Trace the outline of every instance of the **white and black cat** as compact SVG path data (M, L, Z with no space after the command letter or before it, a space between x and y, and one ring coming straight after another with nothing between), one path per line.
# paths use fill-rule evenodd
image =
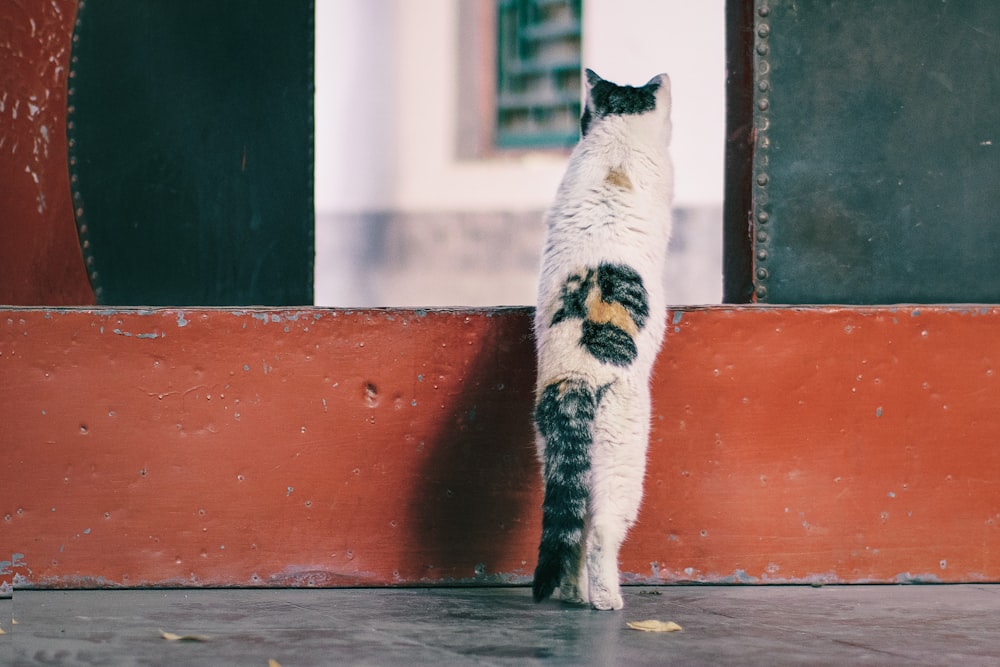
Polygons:
M663 73L640 87L615 85L586 70L586 102L581 120L582 138L574 150L553 206L548 213L535 323L538 366L535 414L538 452L542 462L545 487L541 543L533 587L535 601L546 599L559 585L562 599L605 609L622 609L618 565L619 548L637 515L642 496L651 417L650 374L664 335L666 311L662 280L671 223L673 172L668 150L671 133L669 77Z

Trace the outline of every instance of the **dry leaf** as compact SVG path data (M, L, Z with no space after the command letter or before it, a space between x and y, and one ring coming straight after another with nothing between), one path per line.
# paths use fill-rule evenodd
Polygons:
M681 626L672 621L646 620L635 622L627 622L627 626L634 630L649 632L674 632L682 630Z
M273 659L269 659L268 663L268 667L282 667L282 666L278 661Z
M0 627L0 635L6 634L2 627Z
M180 635L170 632L166 632L160 629L160 633L163 639L170 641L178 641L201 642L209 641L209 637L201 635Z

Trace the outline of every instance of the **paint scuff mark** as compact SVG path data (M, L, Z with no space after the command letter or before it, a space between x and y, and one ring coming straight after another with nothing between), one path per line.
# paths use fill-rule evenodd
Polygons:
M674 311L672 318L672 324L677 325L681 323L684 314L680 311Z
M183 311L179 311L177 315L177 327L184 327L188 325L189 321L185 317Z
M11 561L4 560L0 560L0 573L8 574L15 568L22 568L27 569L30 573L30 568L27 568L24 562L24 553L13 553Z
M936 575L928 573L922 574L912 574L909 572L904 572L896 575L895 579L896 583L903 584L937 584L942 583L940 578Z
M161 332L157 332L133 334L132 332L124 331L120 328L116 328L111 331L114 334L126 337L134 337L138 339L155 339L165 337L165 334Z

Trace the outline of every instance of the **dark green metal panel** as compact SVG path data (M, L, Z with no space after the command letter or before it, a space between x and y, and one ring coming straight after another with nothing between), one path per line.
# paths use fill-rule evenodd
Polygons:
M77 220L93 287L100 303L122 305L296 305L312 303L314 236L312 181L313 143L313 5L311 0L93 0L80 4L73 45L69 103L70 168Z
M929 2L906 0L756 0L753 15L753 180L751 187L753 286L758 301L780 303L999 302L1000 294L1000 4L992 0Z

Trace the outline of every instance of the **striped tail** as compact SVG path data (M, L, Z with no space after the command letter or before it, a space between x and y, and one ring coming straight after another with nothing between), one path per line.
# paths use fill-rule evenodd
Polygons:
M581 380L567 379L551 383L545 388L538 400L535 415L538 430L545 442L543 463L545 487L543 506L542 535L539 550L539 560L534 574L533 597L538 602L550 596L566 572L578 567L589 496L587 478L590 468L590 449L593 438L593 424L598 401L597 392Z

